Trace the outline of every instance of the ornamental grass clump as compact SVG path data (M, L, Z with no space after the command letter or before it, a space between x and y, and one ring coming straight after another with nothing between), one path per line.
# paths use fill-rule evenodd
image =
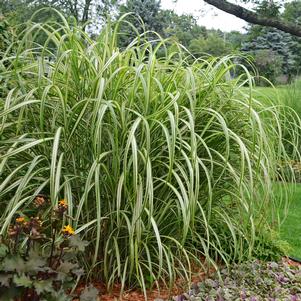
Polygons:
M282 137L282 123L294 133L298 130L293 121L287 121L280 106L264 104L252 97L252 78L247 72L234 79L228 79L232 69L237 68L232 62L232 57L203 59L195 60L178 45L172 47L158 36L157 41L146 41L143 35L138 37L125 50L117 47L119 20L114 26L108 25L95 40L77 26L70 26L62 17L62 24L31 24L20 36L14 55L6 55L0 62L1 80L7 91L0 101L0 181L1 235L5 234L15 214L27 209L39 193L47 194L52 203L48 206L55 208L62 197L68 200L66 222L90 243L81 259L90 276L105 281L110 288L115 281L124 285L138 285L143 289L161 280L169 287L178 276L189 278L192 265L215 265L218 260L227 263L254 255L256 233L272 224L277 226L278 215L272 192L272 180L283 176L276 163L287 159ZM46 42L39 45L36 37Z

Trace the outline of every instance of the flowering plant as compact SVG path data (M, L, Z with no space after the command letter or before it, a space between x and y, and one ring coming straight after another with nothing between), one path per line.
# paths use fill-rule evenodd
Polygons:
M82 240L70 224L65 225L66 215L68 208L68 204L66 200L59 201L57 205L51 212L49 219L43 220L43 213L49 206L49 200L44 196L40 195L35 198L34 205L35 216L18 215L10 226L7 237L1 239L0 244L0 299L21 301L26 300L38 301L43 300L72 300L75 295L75 289L84 272L80 267L77 258L78 252L83 252L88 243ZM97 300L98 291L92 287L85 289L83 294L89 295L90 300Z

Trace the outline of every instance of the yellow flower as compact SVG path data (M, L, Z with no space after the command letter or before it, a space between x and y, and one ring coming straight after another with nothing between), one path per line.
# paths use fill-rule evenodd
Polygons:
M64 227L62 230L63 234L68 235L73 235L75 232L73 228L69 225L65 226Z
M22 223L26 222L25 221L25 218L23 217L18 217L17 219L16 217L16 222L21 224Z
M67 207L67 201L65 199L61 199L59 202L59 206L63 207Z

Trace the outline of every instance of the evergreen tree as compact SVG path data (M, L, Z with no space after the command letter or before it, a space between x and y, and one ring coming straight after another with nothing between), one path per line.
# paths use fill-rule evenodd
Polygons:
M255 64L257 60L256 56L260 55L262 58L263 54L262 50L266 50L270 55L272 59L272 57L276 57L282 62L281 69L281 73L287 76L289 81L293 76L297 74L298 70L297 60L298 58L298 43L291 35L276 29L263 27L253 26L255 27L250 29L250 35L251 39L247 42L242 45L242 50L249 53L255 57ZM260 74L267 77L272 73L270 69L261 68L264 74ZM273 64L275 68L278 68L278 64Z

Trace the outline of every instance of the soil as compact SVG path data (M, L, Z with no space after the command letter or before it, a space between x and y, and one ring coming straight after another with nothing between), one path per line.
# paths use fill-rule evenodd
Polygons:
M288 257L285 257L281 260L291 266L301 266L301 262L297 261L294 260Z
M195 271L192 276L191 283L187 283L184 279L178 279L171 290L168 289L162 285L160 288L147 289L147 298L146 300L142 290L137 289L133 289L125 290L121 297L120 294L121 288L121 284L115 284L110 293L107 293L106 286L102 283L92 283L100 292L100 301L143 301L148 300L146 301L163 300L171 300L173 296L178 296L189 290L192 284L202 281L210 274L215 271L212 269L207 272L205 272L202 270ZM72 301L78 301L76 298Z

